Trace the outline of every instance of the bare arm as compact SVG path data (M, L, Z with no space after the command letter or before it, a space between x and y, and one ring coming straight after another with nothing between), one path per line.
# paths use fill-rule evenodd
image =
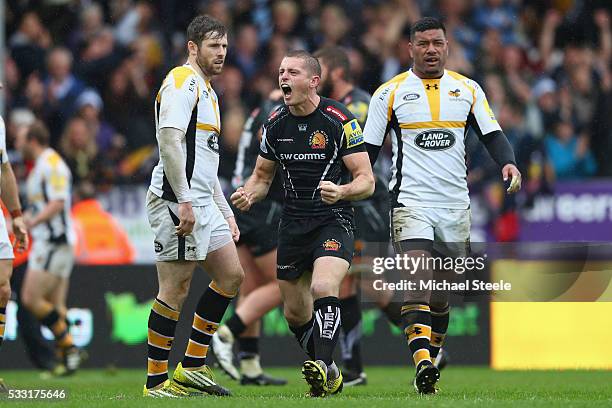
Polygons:
M276 162L259 156L257 159L256 165L252 175L249 178L243 187L238 188L237 191L232 194L231 199L233 204L242 211L248 211L253 203L257 202L265 198L273 181L276 170Z
M329 181L324 181L320 183L322 201L329 205L341 200L355 201L365 199L373 194L375 187L375 181L367 152L358 152L353 154L345 155L342 159L346 167L351 173L353 179L349 184L343 185L337 185Z
M46 222L51 219L62 211L64 207L64 200L61 200L50 200L44 208L35 216L28 222L28 226L31 228L39 224Z
M17 183L10 162L2 163L1 178L1 197L7 208L11 213L15 210L21 210L21 206L19 198Z

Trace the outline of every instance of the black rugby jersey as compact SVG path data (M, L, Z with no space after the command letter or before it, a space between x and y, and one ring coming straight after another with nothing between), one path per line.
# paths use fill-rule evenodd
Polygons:
M363 129L366 123L371 95L364 90L354 86L351 91L340 100L354 116L356 118ZM375 191L372 196L364 200L371 200L379 202L388 200L388 176L387 174L389 169L384 169L384 160L378 160L373 168L373 173L375 177Z
M240 139L232 184L234 189L244 185L253 172L259 152L259 148L261 141L261 134L262 127L269 115L283 103L282 98L277 100L266 99L258 108L253 110L251 114L245 123ZM282 202L284 194L282 184L281 176L278 172L274 178L266 198Z
M319 183L324 180L339 184L349 174L341 158L349 154L365 151L362 131L358 121L342 103L322 97L318 106L311 114L304 116L294 116L284 104L274 112L265 124L259 154L266 159L277 161L282 174L285 193L285 201L282 215L292 217L312 217L329 215L342 212L352 216L352 207L348 201L341 200L332 205L323 203L320 196Z

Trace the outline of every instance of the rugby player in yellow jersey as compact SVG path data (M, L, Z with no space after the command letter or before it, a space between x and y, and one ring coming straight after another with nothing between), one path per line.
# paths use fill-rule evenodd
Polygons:
M158 274L159 291L153 304L148 323L148 375L143 394L149 397L189 397L193 390L214 395L229 395L229 391L215 383L212 373L206 362L208 347L228 305L236 294L244 276L234 243L240 236L232 212L223 195L217 175L219 162L218 139L220 132L219 101L209 82L212 77L221 73L227 51L227 38L225 25L207 15L194 18L188 26L187 33L189 57L186 63L170 71L161 86L156 99L156 135L159 145L160 161L154 169L147 197L147 213L155 238L156 265ZM198 265L203 267L213 280L203 292L195 310L190 338L184 357L175 370L172 381L168 380L168 359L182 305L188 293L194 269Z
M391 234L395 252L413 257L465 257L469 250L470 224L470 205L467 186L464 137L469 126L473 129L501 169L503 181L511 180L507 192L514 193L521 187L521 175L516 166L513 150L495 118L483 91L475 81L445 68L448 52L448 42L443 24L434 18L425 17L412 25L410 49L414 64L412 68L380 86L371 99L364 135L370 158L374 162L386 135L391 137L393 152L392 177L389 184L392 208L391 221ZM449 319L449 297L446 291L419 290L405 292L402 314L407 340L416 368L414 386L419 393L427 394L436 393L439 371L432 363L444 341ZM418 281L429 281L435 276L431 268L422 268L413 275L404 277Z

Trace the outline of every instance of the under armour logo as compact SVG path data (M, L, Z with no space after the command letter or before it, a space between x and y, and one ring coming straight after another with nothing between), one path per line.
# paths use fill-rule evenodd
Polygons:
M438 85L436 84L430 85L432 84L427 84L425 89L429 91L433 86L433 89L438 90Z

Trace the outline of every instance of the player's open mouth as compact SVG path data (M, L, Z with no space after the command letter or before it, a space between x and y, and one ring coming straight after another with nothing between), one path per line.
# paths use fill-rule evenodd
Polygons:
M282 84L281 87L281 89L285 97L290 97L292 92L292 90L290 86L286 84Z
M438 63L439 59L438 57L428 57L424 59L426 63L433 64Z

